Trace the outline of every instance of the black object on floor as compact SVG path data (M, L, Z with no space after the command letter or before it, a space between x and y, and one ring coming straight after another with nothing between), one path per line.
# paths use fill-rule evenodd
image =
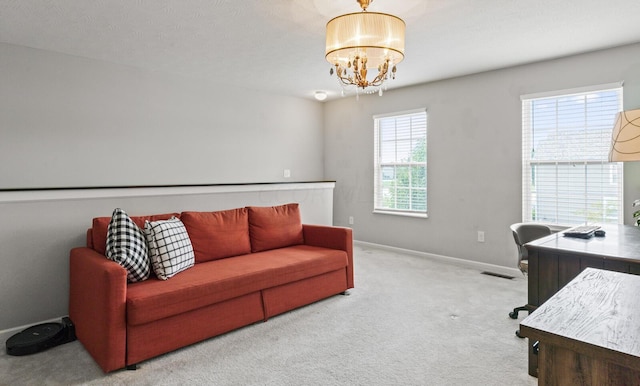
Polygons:
M74 325L68 317L63 317L61 323L44 323L30 327L10 337L6 342L6 351L8 355L19 356L27 355L35 353L66 343L76 340Z

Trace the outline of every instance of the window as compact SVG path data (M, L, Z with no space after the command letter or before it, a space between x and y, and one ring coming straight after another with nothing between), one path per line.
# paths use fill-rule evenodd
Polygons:
M522 97L523 221L530 221L564 225L577 225L587 223L623 223L622 199L622 163L608 163L608 156L615 116L622 108L622 84L616 84L550 94Z
M374 115L375 139L374 144L375 148L374 205L374 212L405 215L423 217L427 217L427 115L424 109L386 115Z

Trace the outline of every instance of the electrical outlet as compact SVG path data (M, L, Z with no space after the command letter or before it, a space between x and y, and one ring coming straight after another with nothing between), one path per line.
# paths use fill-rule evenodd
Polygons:
M353 225L354 223L354 218L353 216L349 216L348 221L349 225Z
M285 178L289 178L291 177L291 173L290 169L284 169L283 173L283 177Z
M478 231L477 234L477 241L480 242L485 242L485 235L484 231Z

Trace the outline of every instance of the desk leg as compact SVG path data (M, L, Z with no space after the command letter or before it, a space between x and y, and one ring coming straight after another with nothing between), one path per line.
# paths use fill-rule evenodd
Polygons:
M528 356L528 371L529 375L536 377L538 377L538 353L534 353L534 351L533 344L537 341L532 339L528 338L528 345L529 349Z

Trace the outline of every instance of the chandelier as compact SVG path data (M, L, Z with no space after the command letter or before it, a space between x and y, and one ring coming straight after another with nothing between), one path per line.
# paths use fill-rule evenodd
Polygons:
M395 16L383 13L367 12L367 8L373 0L356 0L362 8L362 12L346 14L334 18L327 23L326 30L326 60L333 65L330 71L330 76L335 72L344 92L344 86L356 86L356 92L361 89L369 93L379 91L382 96L382 85L389 78L395 79L396 65L404 59L405 30L405 24L403 20ZM369 68L377 70L376 74L370 81L367 77Z

